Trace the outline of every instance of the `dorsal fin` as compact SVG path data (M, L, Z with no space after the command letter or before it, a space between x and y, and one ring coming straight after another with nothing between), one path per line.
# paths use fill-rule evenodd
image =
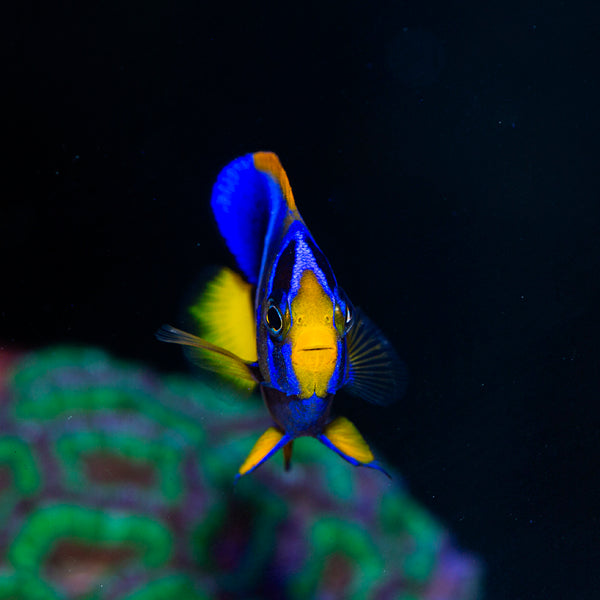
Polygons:
M250 283L257 284L260 276L265 247L274 232L279 232L288 212L297 211L287 176L277 156L269 152L258 152L236 159L221 171L213 188L211 203L218 226L230 250Z

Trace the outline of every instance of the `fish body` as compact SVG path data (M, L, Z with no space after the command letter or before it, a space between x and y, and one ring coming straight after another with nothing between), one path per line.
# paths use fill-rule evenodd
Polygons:
M252 471L283 447L286 469L290 466L293 440L301 436L315 437L354 465L371 467L383 471L355 426L345 417L332 417L332 401L342 387L376 404L389 404L403 394L406 386L406 369L380 331L361 313L355 309L337 281L327 259L316 243L298 211L287 176L276 155L269 152L259 152L236 159L221 172L213 189L211 204L218 226L244 277L225 269L212 281L194 309L202 338L165 325L157 334L160 340L183 344L192 348L197 362L246 387L259 386L273 423L259 439L240 468L238 476Z

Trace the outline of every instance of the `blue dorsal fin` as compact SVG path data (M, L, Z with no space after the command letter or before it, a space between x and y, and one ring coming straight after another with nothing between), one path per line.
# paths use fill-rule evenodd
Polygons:
M258 152L236 159L221 171L213 188L211 204L219 229L238 264L250 283L257 284L260 276L263 260L265 245L280 228L289 212L297 212L287 177L276 155L269 152Z

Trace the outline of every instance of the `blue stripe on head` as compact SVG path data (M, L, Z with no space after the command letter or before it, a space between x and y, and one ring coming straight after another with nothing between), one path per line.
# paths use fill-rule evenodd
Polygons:
M299 289L301 278L305 270L309 269L314 273L318 282L329 296L332 296L332 288L329 283L333 277L329 264L312 239L306 227L302 226L297 229L294 234L296 258L293 269L290 285L290 295L295 295ZM324 273L326 268L330 273Z
M278 370L276 365L275 356L276 349L272 340L270 337L266 336L266 345L267 349L266 354L268 369L268 375L264 374L266 381L275 387L279 389L278 385Z
M287 395L298 394L300 390L298 382L293 368L291 362L291 349L289 344L276 344L267 336L266 340L267 344L267 361L269 372L268 382L271 386Z
M280 389L288 395L298 394L300 392L300 388L291 360L291 348L290 344L283 344L281 347L281 355L284 368L284 372L282 371L281 375L285 375L280 379Z

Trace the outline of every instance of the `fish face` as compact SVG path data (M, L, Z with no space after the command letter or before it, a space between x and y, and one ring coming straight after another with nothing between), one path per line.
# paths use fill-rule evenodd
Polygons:
M273 265L273 274L269 279L264 298L260 304L260 322L258 326L259 347L265 351L261 355L266 357L262 366L267 384L278 389L286 394L304 398L315 396L322 398L337 391L343 383L347 368L345 336L351 324L351 304L338 286L328 263L303 224L299 224L289 235L289 240Z
M312 270L306 269L301 276L299 290L291 304L292 308L293 322L288 336L290 347L291 364L300 388L299 397L306 398L315 395L322 398L327 394L331 380L337 365L340 352L340 336L335 326L334 312L335 308L333 300L320 283Z

